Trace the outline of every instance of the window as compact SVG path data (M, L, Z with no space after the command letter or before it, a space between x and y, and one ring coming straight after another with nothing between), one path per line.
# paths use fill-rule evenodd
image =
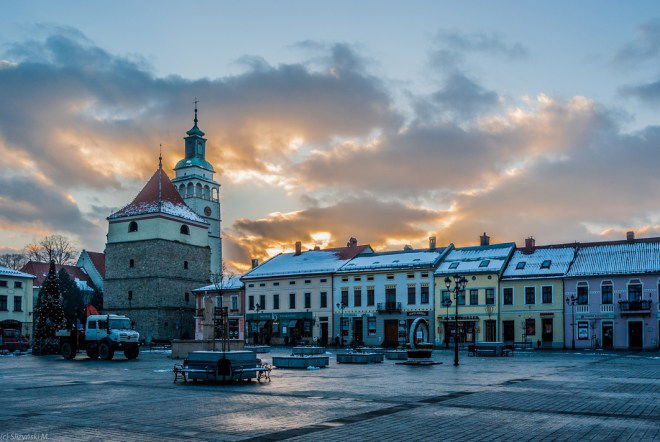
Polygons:
M310 284L311 282L311 280L305 280L304 283L306 284Z
M255 304L254 300L254 296L249 296L248 299L249 310L254 310Z
M180 233L184 235L188 235L190 234L189 227L185 224L180 227Z
M549 269L551 266L551 260L544 260L541 265L540 268L543 269Z
M466 301L466 295L465 290L460 290L458 293L458 305L465 305Z
M525 304L535 304L535 287L525 287Z
M341 294L341 304L344 306L348 306L348 289L346 288L347 289L342 289Z
M415 304L416 302L416 289L415 285L409 285L407 289L408 301L407 299L408 304Z
M185 292L184 295L185 302L188 303L190 299L189 298L189 293L187 292Z
M367 331L369 336L375 336L377 332L376 317L370 316L372 317L368 317L367 322Z
M5 295L0 295L0 311L8 311L7 300L7 296Z
M289 308L291 309L295 309L296 307L296 297L295 293L290 293L289 296Z
M503 304L506 305L513 305L513 288L508 287L510 288L504 288L503 291Z
M135 263L134 260L135 259L130 259L129 262L129 266L130 268L134 268Z
M361 281L361 277L360 276L356 276L355 278L354 276L354 281L359 282L357 281Z
M296 283L296 281L289 281L290 286L291 285L295 285Z
M551 304L553 301L553 290L552 286L542 286L542 302L545 304Z
M478 289L470 289L469 292L469 301L470 305L477 305L479 304L478 299Z
M188 270L189 267L188 262L189 261L184 261L183 264L183 268L184 270Z
M252 288L253 286L254 288L254 284L249 284L248 287Z
M280 306L280 299L279 294L274 294L273 297L273 309L275 310L279 310Z
M342 277L342 282L348 282L348 277Z
M588 296L588 285L585 283L578 283L577 292L577 301L578 305L586 305L589 303Z
M0 280L0 287L7 287L8 285L6 280Z
M632 283L628 285L628 301L641 301L642 299L642 285L638 283Z
M415 273L408 273L407 276L408 279L413 279L415 275L413 274Z
M362 299L361 288L354 288L354 306L356 307L360 307L362 303Z
M451 304L451 296L449 291L447 290L442 290L442 300L441 302L443 306L445 306Z
M424 278L428 277L428 273L421 273L421 277Z
M420 291L421 300L420 301L421 304L428 304L429 302L429 286L425 284L421 286Z
M133 297L133 291L131 290L129 290L127 294L129 302L130 301L132 301Z
M459 262L454 262L450 264L449 269L454 269L458 268L459 264Z
M520 270L524 269L526 265L526 261L519 261L516 266L516 270Z
M99 320L98 323L98 329L107 329L108 327L108 321L106 320Z
M482 260L479 265L480 268L488 267L490 260Z
M526 336L534 336L536 333L536 323L534 318L529 318L525 319L525 326Z
M278 286L281 284L279 282L275 282L274 281L273 286Z
M327 281L327 279L323 278L325 279L320 279L321 284L322 283L326 283Z
M129 233L133 232L137 232L138 230L138 226L137 222L133 221L129 223L128 230Z
M88 321L87 328L88 329L96 329L97 327L97 321Z
M327 308L327 292L321 292L320 295L320 308Z
M374 277L372 276L367 276L367 281L373 281L374 279Z
M390 275L392 274L388 275L387 276L387 280L392 280L394 279L394 275Z
M231 297L231 310L234 311L238 311L238 296L234 295L232 296Z
M14 284L14 288L19 289L23 287L22 282L23 281L15 281Z
M486 305L494 305L495 303L495 296L494 289L492 288L488 288L486 289L485 290L485 295Z
M16 312L22 312L22 297L20 296L14 296L14 300L13 311Z
M305 293L304 295L304 299L305 309L311 309L311 293Z
M259 285L260 287L264 287L267 285L264 283L260 283Z
M263 310L266 308L266 299L265 295L260 295L259 300L259 307L262 311Z
M588 340L589 338L589 325L588 321L578 321L578 339L581 340Z
M369 287L368 289L367 287L367 306L374 306L375 300L375 291L373 287Z

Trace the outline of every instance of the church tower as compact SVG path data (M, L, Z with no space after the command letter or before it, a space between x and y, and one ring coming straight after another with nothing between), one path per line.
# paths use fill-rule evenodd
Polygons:
M172 181L188 207L205 220L209 225L209 244L211 251L210 271L212 275L221 273L222 261L221 227L219 191L220 185L214 178L215 171L212 165L205 159L206 143L205 133L198 127L197 100L195 100L194 119L194 126L186 132L185 143L185 157L177 163L174 169L176 177Z

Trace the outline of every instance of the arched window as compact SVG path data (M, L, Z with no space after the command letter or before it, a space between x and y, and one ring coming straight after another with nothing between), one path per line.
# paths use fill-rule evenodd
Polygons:
M207 184L205 187L204 185L203 198L209 200L210 198L210 188Z
M214 187L212 190L212 199L213 201L217 201L218 199L218 189Z
M184 271L185 270L187 270L189 265L188 266L188 261L184 261L183 264Z
M130 268L134 268L135 264L134 259L130 259L129 262L129 266Z
M196 186L195 196L201 198L203 193L202 186L200 183L197 183Z
M186 188L184 184L181 184L179 187L179 193L183 196L185 196L186 190Z
M189 235L190 233L189 228L188 226L184 224L185 225L181 225L180 229L180 233L185 235Z
M128 228L128 232L134 232L138 231L138 226L137 222L133 221L132 220L129 224Z
M194 196L194 187L192 183L188 183L187 188L187 197L191 197Z

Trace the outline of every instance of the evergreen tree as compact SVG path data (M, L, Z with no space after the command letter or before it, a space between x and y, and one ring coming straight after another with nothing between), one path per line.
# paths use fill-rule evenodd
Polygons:
M63 303L64 314L67 322L67 328L71 328L75 326L78 320L84 321L85 317L85 307L82 293L75 281L71 279L67 271L63 268L61 268L57 276Z
M33 354L56 354L59 350L58 340L55 336L55 331L65 327L65 319L59 287L55 269L55 263L51 259L49 272L43 283L38 296L36 316L37 318L34 333L34 347Z
M101 292L96 289L94 289L94 291L91 297L89 304L93 305L97 310L97 311L101 312L103 309L103 296L102 292Z

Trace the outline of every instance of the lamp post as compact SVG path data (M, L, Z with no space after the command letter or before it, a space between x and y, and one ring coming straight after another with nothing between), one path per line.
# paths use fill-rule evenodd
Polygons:
M571 325L572 331L572 340L571 349L574 350L576 349L575 340L575 305L578 298L574 295L569 296L571 297L566 297L566 300L567 304L571 305L572 313L572 321Z
M452 280L448 275L444 280L448 291L454 291L455 311L455 319L454 348L454 366L459 366L458 339L458 301L459 293L463 291L467 283L467 279L462 276L458 275L454 275L453 278L454 286L452 290L451 286Z
M446 298L448 299L443 299L441 303L443 305L442 306L446 307L446 322L448 326L449 316L449 307L451 306L452 302L450 298ZM449 344L448 327L446 327L445 336L445 347L449 349Z
M257 323L257 331L254 336L253 339L254 344L256 345L258 344L257 339L258 334L260 330L259 329L259 316L258 316L260 311L263 311L264 308L258 303L256 303L253 310L255 310Z
M342 328L343 318L343 312L346 307L346 306L343 302L341 303L337 303L336 306L338 310L340 310L339 332L340 336L340 346L343 347L344 345L344 337Z

